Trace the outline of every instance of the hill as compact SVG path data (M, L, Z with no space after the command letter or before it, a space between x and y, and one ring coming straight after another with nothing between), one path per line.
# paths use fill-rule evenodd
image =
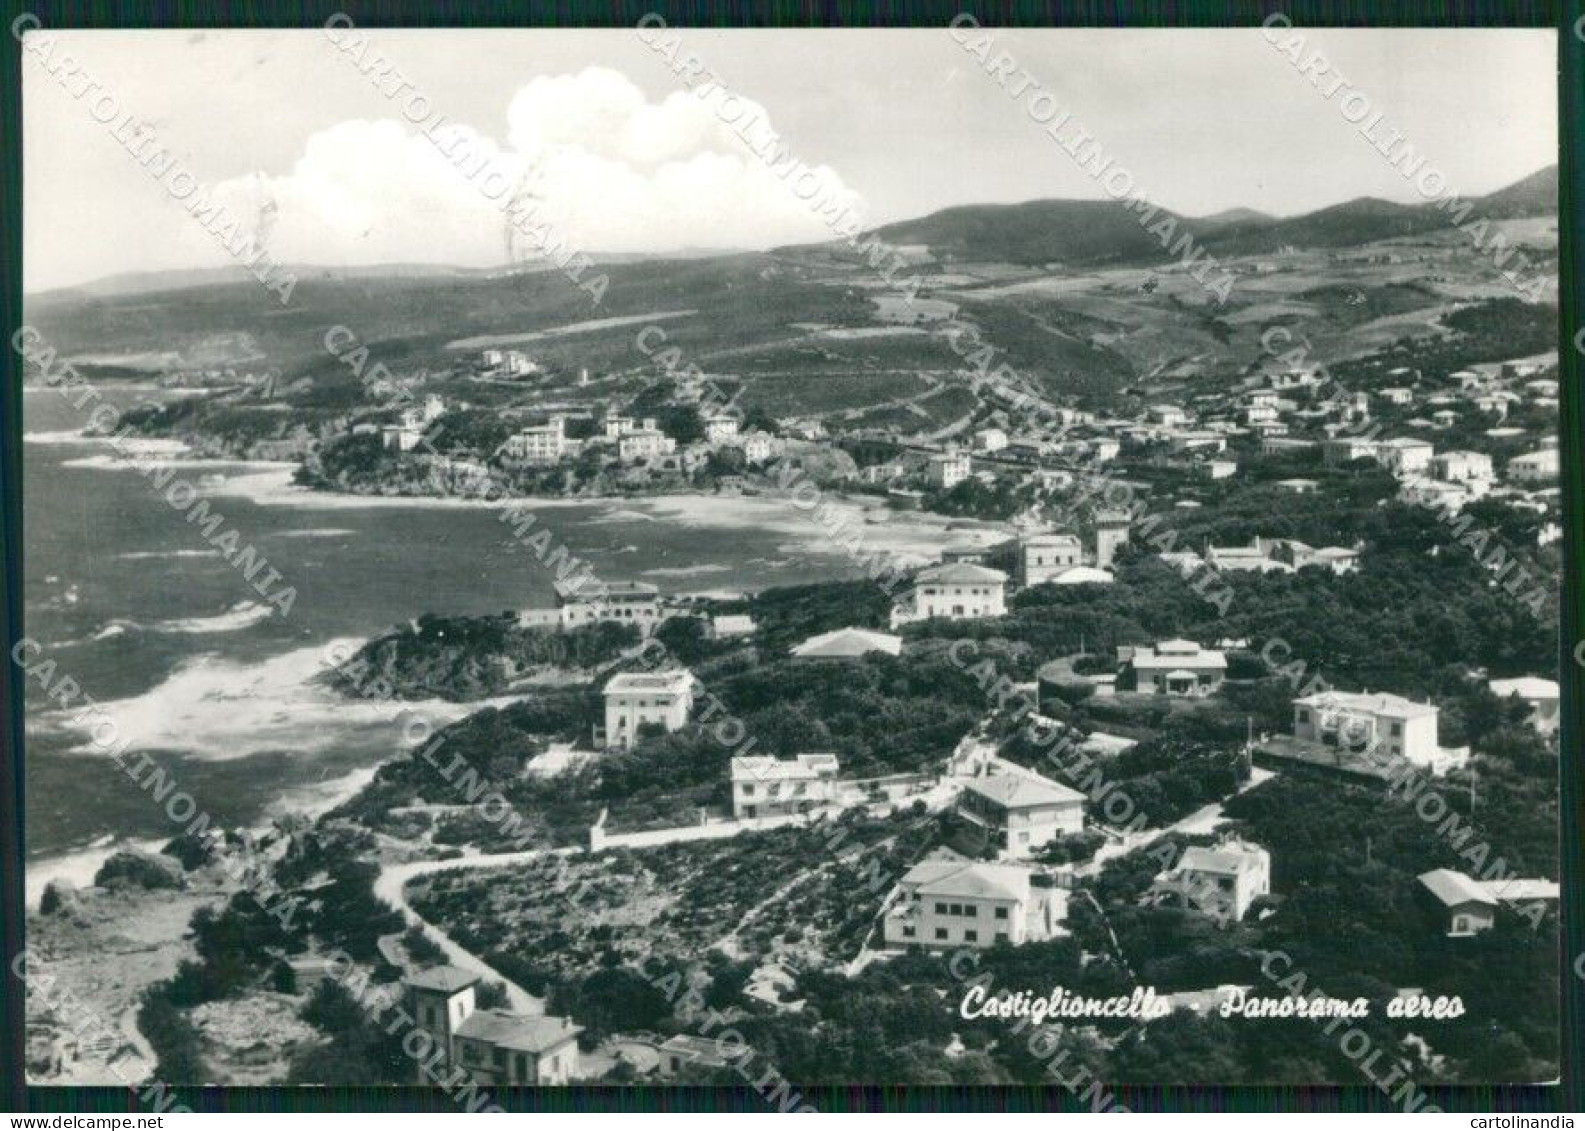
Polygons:
M1019 204L954 207L875 230L889 244L926 245L939 259L963 262L997 261L1028 265L1054 263L1074 268L1164 262L1171 258L1157 237L1146 229L1139 214L1116 200L1036 200ZM1449 226L1449 213L1432 203L1404 204L1364 196L1298 216L1277 218L1249 209L1232 209L1204 218L1189 218L1161 209L1149 222L1173 219L1178 233L1187 231L1212 254L1221 257L1272 252L1285 247L1322 248L1349 246L1419 234ZM1493 219L1557 215L1557 166L1550 166L1475 201L1475 214Z

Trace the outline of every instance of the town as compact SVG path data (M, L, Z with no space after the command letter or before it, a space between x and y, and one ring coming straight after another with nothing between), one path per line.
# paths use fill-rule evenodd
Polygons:
M972 950L1001 971L998 990L1147 985L1160 1007L1148 1025L1209 1026L1261 989L1258 955L1306 950L1322 975L1350 985L1348 950L1375 935L1402 948L1382 992L1482 999L1474 973L1497 952L1542 971L1558 903L1551 795L1516 833L1511 808L1555 774L1558 686L1548 671L1549 568L1559 532L1556 352L1484 361L1403 346L1329 370L1270 351L1243 380L1121 414L1055 406L994 388L950 437L845 429L709 403L729 377L516 421L492 412L491 450L458 456L444 437L479 428L479 414L458 397L425 391L384 423L368 419L324 438L305 467L349 483L527 491L691 489L775 496L789 462L833 495L1002 523L1007 536L942 546L936 561L895 566L901 586L858 580L732 597L669 596L654 584L573 575L554 601L466 627L425 616L334 668L343 694L424 698L459 647L493 690L523 690L547 670L569 677L443 731L479 795L417 756L385 766L367 791L320 822L238 842L213 832L181 844L178 866L124 858L117 867L140 883L186 886L238 851L306 902L302 920L283 925L239 895L195 921L198 959L144 1005L141 1023L170 1072L222 1038L203 1013L248 1000L254 1057L300 1081L466 1079L483 1088L589 1080L731 1081L755 1049L793 1079L820 1080L822 1061L793 1036L811 1024L843 1031L838 997L893 1003L943 978L945 959ZM884 1079L915 1079L896 1057L923 1059L954 1079L1018 1079L1006 1041L945 1011L871 1069ZM1419 1025L1407 1008L1376 1020L1422 1076L1453 1057L1484 1064L1476 1031ZM1445 602L1469 623L1433 666L1359 594L1390 582L1411 621ZM1123 1079L1156 1071L1140 1029L1095 1022L1073 1031ZM527 353L485 349L469 381L555 385ZM1539 1026L1483 1015L1531 1065L1553 1054ZM432 1053L415 1065L373 1019L400 1006ZM1329 827L1353 829L1341 874L1331 846L1293 835L1327 809ZM708 1009L724 1010L751 1045L730 1050L708 1033ZM529 843L503 835L494 799L536 831ZM1470 523L1489 533L1500 560L1461 544ZM1338 883L1358 919L1344 929L1315 920L1337 914ZM1530 586L1505 584L1527 562Z

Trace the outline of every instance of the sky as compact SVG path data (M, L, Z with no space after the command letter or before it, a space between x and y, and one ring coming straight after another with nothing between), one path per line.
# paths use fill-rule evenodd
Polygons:
M128 272L229 265L213 234L112 135L121 114L134 114L227 211L261 234L277 262L354 266L401 262L494 267L513 254L499 202L526 185L558 235L588 254L766 247L833 237L815 208L757 158L722 119L750 122L749 137L777 134L823 196L842 201L869 225L907 219L952 205L1103 196L1103 191L1027 112L946 29L722 31L419 30L333 33L347 45L368 34L367 54L387 59L429 104L388 97L323 30L35 32L28 40L82 66L70 89L43 68L43 51L24 52L24 286L31 292ZM1259 30L1061 30L996 32L994 45L1049 92L1157 204L1193 216L1241 206L1288 216L1365 195L1418 203L1413 187ZM1318 51L1465 197L1497 189L1557 160L1555 32L1526 30L1303 30L1304 58ZM675 74L661 49L672 43L701 60L721 82L702 97Z

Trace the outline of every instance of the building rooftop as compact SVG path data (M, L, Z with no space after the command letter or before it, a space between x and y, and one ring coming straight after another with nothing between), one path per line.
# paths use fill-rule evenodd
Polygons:
M1431 704L1423 704L1389 693L1358 693L1338 691L1325 691L1293 700L1296 706L1305 706L1320 710L1343 710L1369 713L1378 716L1406 719L1437 715L1439 709Z
M405 983L412 988L449 994L458 992L479 982L480 976L452 965L444 965L420 971L405 978Z
M967 786L968 790L1008 809L1018 809L1083 804L1084 794L1033 773L992 772L988 775L972 779Z
M800 780L819 775L834 775L839 769L838 756L831 753L798 754L786 760L768 756L734 757L730 762L731 781L765 781Z
M557 598L561 603L580 602L594 604L609 600L657 599L659 591L654 585L633 581L616 581L590 587L586 593L582 584L576 587L557 585Z
M1560 692L1559 686L1556 681L1535 677L1520 677L1511 679L1491 680L1488 685L1491 691L1500 697L1515 695L1527 700L1558 700Z
M933 567L920 571L915 582L1005 584L1008 575L1002 571L966 563L952 563Z
M1221 874L1234 874L1253 869L1269 861L1269 853L1263 848L1238 841L1230 841L1212 848L1188 847L1179 862L1177 870Z
M904 884L915 888L921 897L980 898L1023 902L1029 895L1029 871L1019 866L972 861L926 860L914 866L902 879Z
M605 695L628 693L682 694L690 689L694 678L688 670L675 670L655 673L624 672L612 677L604 686Z
M1498 901L1479 884L1465 874L1447 869L1438 869L1418 875L1418 880L1443 904L1450 907L1473 902L1495 907Z
M1137 670L1175 669L1190 666L1201 669L1210 668L1226 668L1226 657L1221 651L1203 648L1197 643L1189 640L1176 639L1161 642L1154 646L1142 646L1135 648L1128 662Z
M709 1064L725 1065L728 1061L719 1042L714 1039L685 1033L674 1035L660 1045L659 1049L664 1052L680 1054L693 1061Z
M856 657L872 651L880 651L894 656L900 653L903 641L900 636L859 628L843 628L807 639L791 649L791 654L800 657L845 658Z
M456 1036L484 1041L499 1047L536 1054L558 1046L574 1038L583 1031L581 1027L564 1018L545 1016L526 1016L491 1009L474 1011L457 1027Z

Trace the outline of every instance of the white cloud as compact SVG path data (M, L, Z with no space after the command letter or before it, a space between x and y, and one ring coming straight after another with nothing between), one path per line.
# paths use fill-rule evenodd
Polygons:
M688 248L753 248L833 238L829 214L815 209L817 200L841 199L862 216L862 202L831 168L802 166L788 144L776 148L781 159L769 166L722 118L738 124L759 146L774 138L768 112L751 102L677 92L653 103L624 74L594 66L575 74L536 78L515 92L508 109L508 135L504 143L453 125L435 131L439 145L399 118L346 121L312 135L289 173L236 178L215 187L234 215L268 229L270 254L278 261L328 263L440 262L487 266L506 259L500 191L493 201L481 191L490 170L514 185L533 167L540 214L571 247L588 252L655 252Z

